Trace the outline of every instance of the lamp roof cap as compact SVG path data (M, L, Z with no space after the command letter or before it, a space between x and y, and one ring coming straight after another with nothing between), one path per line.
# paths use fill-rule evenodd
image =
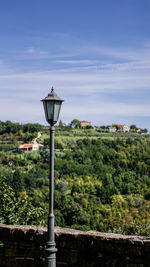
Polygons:
M48 95L48 96L41 100L42 101L53 101L51 100L59 101L63 102L65 100L63 100L54 92L54 88L52 86L51 91Z

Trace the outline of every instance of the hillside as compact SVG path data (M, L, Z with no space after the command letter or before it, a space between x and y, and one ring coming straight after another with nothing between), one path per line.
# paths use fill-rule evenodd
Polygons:
M55 139L55 224L60 226L86 230L93 230L129 234L150 235L150 137L148 134L142 135L134 133L101 133L92 129L69 129L68 127L61 129L56 128ZM38 124L34 125L29 124L23 125L1 122L0 127L0 196L2 200L0 212L0 222L11 224L29 224L46 225L47 221L48 205L48 184L49 162L49 138L48 127L44 127ZM37 135L40 130L42 135L37 141L43 145L39 151L25 153L18 148L21 143L32 141Z

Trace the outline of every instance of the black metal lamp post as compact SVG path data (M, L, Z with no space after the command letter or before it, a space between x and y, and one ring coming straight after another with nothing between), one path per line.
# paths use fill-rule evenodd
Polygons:
M60 99L54 91L53 86L51 90L47 97L42 100L44 106L45 116L47 121L50 125L50 165L49 186L49 205L48 226L48 240L46 244L47 245L45 250L47 255L47 267L56 267L56 254L57 250L55 246L54 224L54 130L55 132L54 124L56 124L57 123L60 111L61 105L64 100Z

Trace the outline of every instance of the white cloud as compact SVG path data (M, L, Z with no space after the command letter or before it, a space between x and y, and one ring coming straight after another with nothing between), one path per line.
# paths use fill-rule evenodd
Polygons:
M48 51L40 49L40 48L31 47L25 50L18 50L11 55L9 56L11 57L18 60L26 60L45 59L51 58L51 56Z
M30 48L26 50L25 53L26 53L29 54L27 53L32 54L36 52L36 49L34 48Z
M98 60L87 60L89 59L85 60L87 59L83 60L85 59L75 60L69 59L71 60L56 60L57 63L68 64L79 64L77 65L82 64L86 64L84 65L88 64L87 65L91 64L89 65L94 64L99 64L103 62L101 60L101 62Z

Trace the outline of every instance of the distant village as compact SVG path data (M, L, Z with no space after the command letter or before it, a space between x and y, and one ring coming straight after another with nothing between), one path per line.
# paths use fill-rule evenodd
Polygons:
M91 122L83 120L81 121L75 119L68 125L67 125L64 123L63 123L60 121L59 125L56 127L61 128L67 128L86 129L92 129L99 132L108 133L113 133L120 132L125 133L129 132L143 134L141 133L146 133L148 132L147 129L142 129L138 127L135 125L128 126L128 125L117 124L113 124L110 126L92 126ZM38 137L34 139L33 143L21 144L19 147L22 151L27 152L29 152L38 151L39 149L42 145L37 142L37 140L41 135L41 133L38 133Z
M146 133L148 132L147 129L142 129L138 127L135 125L130 125L130 126L122 124L114 124L106 126L92 126L91 122L83 120L84 121L73 120L70 125L73 125L73 121L74 123L74 127L72 128L78 128L91 129L89 128L103 132L109 132L113 133L118 132L124 132L122 133L129 132L142 133Z

